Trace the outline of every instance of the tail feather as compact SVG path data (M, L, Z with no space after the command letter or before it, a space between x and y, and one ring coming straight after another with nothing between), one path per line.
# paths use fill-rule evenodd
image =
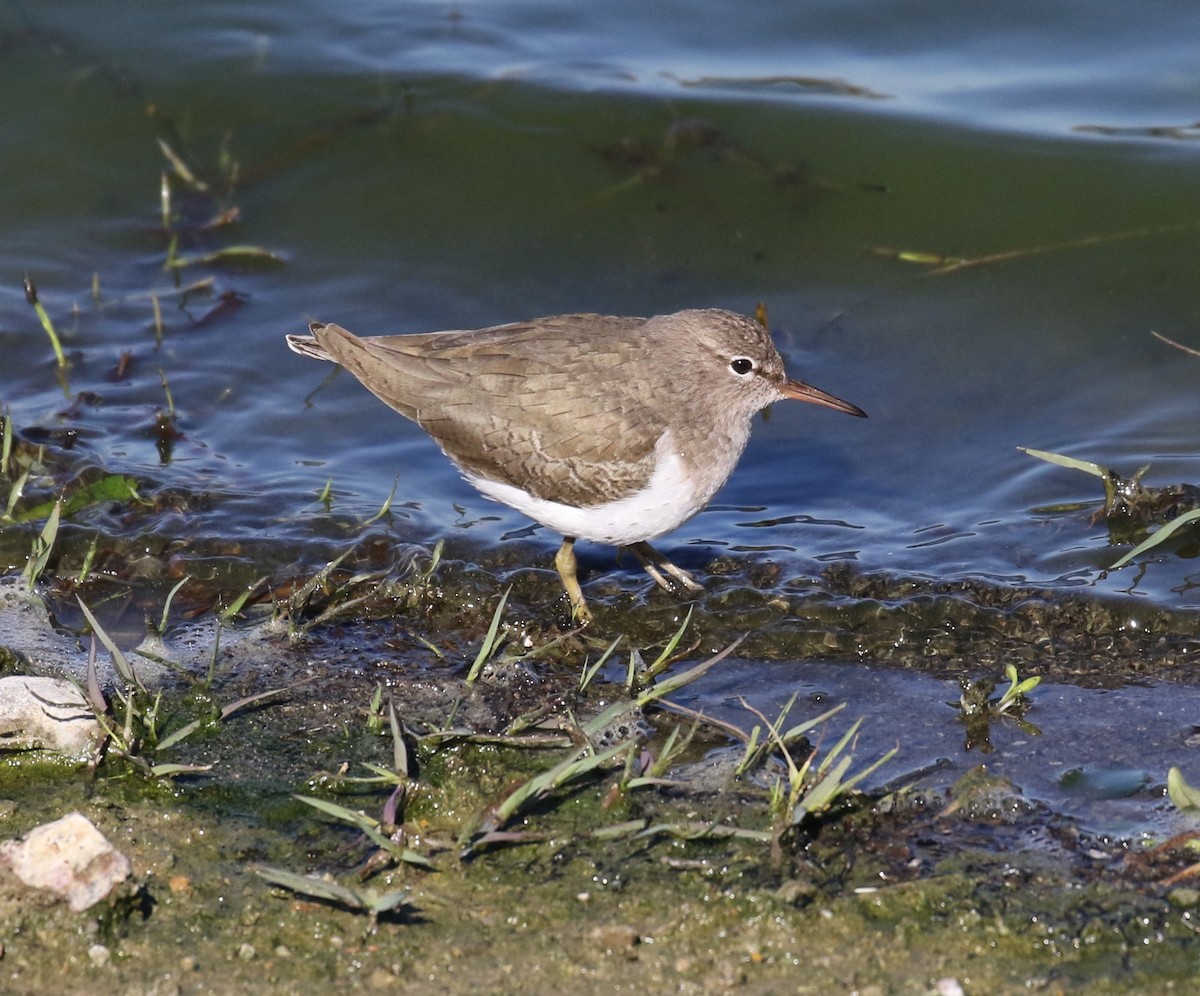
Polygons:
M300 355L326 361L332 361L332 357L328 352L317 340L314 336L288 334L285 338L290 349ZM323 323L312 323L309 328L314 332L324 327Z

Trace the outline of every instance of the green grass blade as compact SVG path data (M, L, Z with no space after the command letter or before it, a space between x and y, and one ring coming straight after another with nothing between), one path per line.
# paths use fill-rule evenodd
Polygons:
M158 629L159 634L164 633L167 628L171 604L175 596L184 585L190 580L190 576L186 575L175 585L174 585L166 597L161 614Z
M530 779L507 796L494 811L496 827L502 827L526 807L567 784L601 767L620 753L637 746L630 743L620 743L604 751L597 753L589 753L581 757L579 751L573 751L562 761L547 771Z
M708 660L681 673L673 675L657 683L640 694L636 701L639 709L681 688L694 681L731 654L745 639L744 634Z
M1110 570L1116 570L1126 565L1139 556L1165 541L1178 530L1187 525L1200 519L1200 509L1194 509L1177 517L1157 530L1141 543L1111 565Z
M1181 811L1192 812L1200 809L1200 790L1188 783L1179 768L1172 766L1168 772L1167 781L1168 795L1175 807Z
M582 671L578 690L583 693L591 684L599 670L612 655L623 638L622 636L618 636L608 646L595 663L584 667Z
M292 685L266 690L231 702L222 708L219 714L219 719L224 720L229 718L239 711L270 697L283 694L302 684L315 680L310 678Z
M483 642L465 680L469 684L475 683L486 661L491 657L496 648L502 615L508 597L512 589L511 584L501 598L492 617L490 625Z
M1107 469L1095 463L1078 459L1064 455L1033 448L1018 446L1017 449L1035 458L1066 468L1078 470L1103 479L1107 477L1109 473Z
M109 652L115 668L122 679L127 685L144 693L147 691L126 657L109 636L84 602L77 595L77 601L92 631Z
M356 827L364 831L378 831L379 822L360 811L351 810L338 804L320 798L303 795L293 794L294 798L342 822Z
M789 744L831 718L841 711L846 707L846 703L841 703L818 716L791 727L779 737L781 744Z
M684 619L657 658L644 671L640 677L643 682L651 681L667 668L692 618L694 606L689 605L687 612Z
M197 730L202 726L202 720L194 720L160 740L157 745L157 750L165 750L185 739Z
M403 725L396 710L394 700L389 696L387 706L388 720L393 742L393 765L397 774L404 778L408 778L410 771L408 751L404 736Z
M170 763L151 765L150 774L157 778L163 778L176 777L182 775L208 772L212 769L213 765L194 765Z
M259 866L253 869L259 877L272 884L289 890L298 894L338 904L352 910L365 910L367 905L362 896L357 892L332 881L316 876L301 875L281 869L264 866Z

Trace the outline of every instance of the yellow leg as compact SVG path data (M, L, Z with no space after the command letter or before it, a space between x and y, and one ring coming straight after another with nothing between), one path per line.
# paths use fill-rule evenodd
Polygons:
M574 550L575 537L565 537L555 557L555 564L572 606L572 617L584 625L591 621L592 615L588 608L577 577L577 562Z

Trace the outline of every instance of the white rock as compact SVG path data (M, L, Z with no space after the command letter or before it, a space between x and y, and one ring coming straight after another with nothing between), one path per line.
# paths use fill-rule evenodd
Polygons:
M15 675L0 678L0 746L20 749L43 748L55 750L82 759L90 755L101 742L103 734L81 691L71 682L57 678Z
M99 902L131 874L129 859L118 851L86 817L76 811L57 821L34 828L23 839L0 842L0 861L7 865L22 882L34 888L50 891L65 899L73 911L80 912Z

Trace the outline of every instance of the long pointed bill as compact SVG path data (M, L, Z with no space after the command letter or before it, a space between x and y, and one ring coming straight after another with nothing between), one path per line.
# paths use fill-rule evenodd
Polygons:
M780 389L785 398L812 403L831 408L842 412L860 417L867 417L865 412L856 406L819 389L802 382L789 380Z

